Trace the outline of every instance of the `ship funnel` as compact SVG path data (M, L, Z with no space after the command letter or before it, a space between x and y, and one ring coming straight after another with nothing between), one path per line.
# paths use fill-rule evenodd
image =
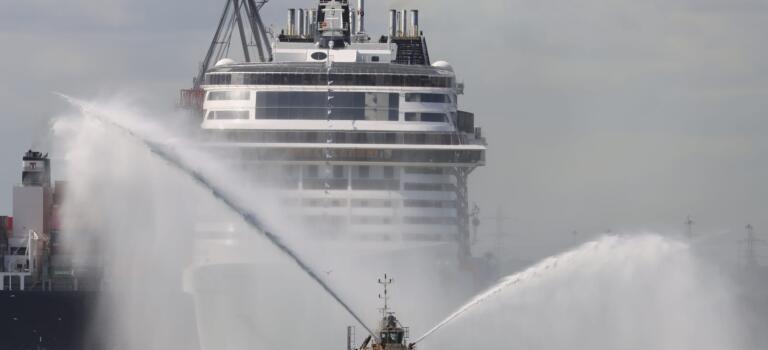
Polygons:
M365 10L365 0L358 0L357 11L357 27L359 33L364 33L365 31L365 24L364 20Z
M420 36L419 29L419 10L411 10L410 25L410 36L415 37L416 37Z
M309 21L308 22L308 33L312 33L310 34L313 35L315 34L313 33L317 31L317 11L311 8L308 12Z
M303 9L299 10L299 25L300 31L299 35L304 36L305 36L310 32L307 28L307 22L309 22L309 15L307 10Z
M408 12L406 9L402 9L404 10L401 10L400 22L400 26L399 33L400 31L400 36L403 37L407 36L408 28L407 21Z
M398 14L396 10L392 9L389 14L389 34L390 38L395 37L397 33L398 24L397 17L398 19Z
M286 34L290 36L295 35L296 31L296 9L292 8L288 10L288 25L287 32Z
M296 34L300 36L304 36L304 9L299 9L297 10L296 11L296 25L297 29L296 30Z

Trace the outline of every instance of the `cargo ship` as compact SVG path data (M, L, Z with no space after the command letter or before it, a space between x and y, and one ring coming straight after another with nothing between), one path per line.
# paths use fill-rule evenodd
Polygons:
M0 318L0 328L3 334L0 338L0 349L83 349L100 348L96 341L86 338L86 331L91 323L97 301L95 279L81 276L88 276L84 270L77 275L71 263L70 255L60 243L61 231L58 215L66 186L64 182L52 182L50 160L46 154L30 150L22 156L21 182L13 188L13 216L0 216Z

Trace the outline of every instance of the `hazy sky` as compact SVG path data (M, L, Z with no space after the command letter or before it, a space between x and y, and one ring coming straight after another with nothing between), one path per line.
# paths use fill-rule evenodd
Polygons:
M387 7L419 7L432 58L450 60L467 86L461 108L475 112L489 143L488 166L475 172L471 189L485 216L496 216L496 207L503 204L506 229L512 232L560 235L624 229L680 229L687 214L693 215L699 230L731 230L740 233L745 223L752 222L758 230L768 234L768 140L763 136L768 129L768 4L765 0L582 0L368 1L369 32L384 33ZM0 129L0 214L11 213L11 187L19 181L20 155L30 147L46 147L47 122L67 107L50 92L58 91L86 98L126 95L153 109L170 109L176 101L178 89L188 87L213 33L224 0L4 0L0 17L0 98L2 125ZM312 1L272 1L264 10L265 22L283 26L285 7L310 5ZM492 218L485 218L484 229L493 230Z

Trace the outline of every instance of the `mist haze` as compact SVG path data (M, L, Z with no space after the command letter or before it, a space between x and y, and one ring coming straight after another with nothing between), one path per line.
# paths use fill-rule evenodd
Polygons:
M470 6L454 1L403 1L392 5L422 8L422 28L430 41L431 57L450 61L467 87L461 108L475 112L491 146L487 167L478 170L471 180L471 193L486 219L480 231L492 233L498 207L503 207L506 231L528 236L555 235L554 241L570 233L642 228L682 230L685 217L692 214L700 231L732 230L737 235L746 223L768 228L764 212L768 190L762 184L768 173L764 162L768 146L762 132L768 125L766 116L768 53L762 41L768 31L768 7L761 1L589 1L581 2L547 1L532 3L517 1L481 1ZM5 107L0 141L1 178L7 184L17 183L19 155L29 147L45 147L46 123L64 104L49 92L60 91L79 96L110 96L119 91L143 105L172 109L179 89L188 87L211 37L222 4L206 1L185 2L111 1L32 2L12 0L0 16L0 44L11 51L2 57L0 99ZM278 29L284 25L284 7L308 5L300 1L275 1L264 8L264 20ZM384 33L388 2L370 2L367 14L369 32ZM0 198L10 198L10 186L1 186ZM10 212L10 200L0 201L1 212Z
M375 38L386 31L386 10L392 7L421 9L421 28L428 39L431 60L449 60L466 86L459 108L473 112L489 144L487 163L470 176L470 197L481 208L477 255L491 251L499 257L502 275L511 275L546 258L589 242L617 239L612 251L578 260L579 264L538 278L533 286L501 292L499 304L485 305L441 330L424 345L467 341L449 337L468 325L478 326L477 340L487 332L510 333L531 349L576 344L584 348L620 347L627 339L650 340L654 330L684 322L677 314L694 315L707 334L689 344L703 344L700 349L761 348L768 305L750 292L767 288L765 271L755 274L742 270L744 226L752 223L758 236L768 240L768 161L768 45L768 3L756 0L548 1L410 1L367 1L367 30ZM157 275L142 281L176 289L183 281L176 278L192 258L180 253L194 244L170 229L205 208L222 217L234 217L189 180L178 181L178 174L134 141L111 138L100 126L91 125L53 92L61 92L95 101L120 100L108 110L122 116L129 105L138 107L133 113L164 127L176 126L178 89L189 88L214 32L223 1L8 1L0 14L0 43L6 53L0 60L0 101L3 107L0 140L0 214L11 214L11 187L20 181L20 157L29 147L52 153L54 177L72 181L90 164L107 157L104 167L75 180L85 191L71 200L82 205L97 203L103 216L76 214L88 219L113 223L108 246L114 249L116 271L133 265L131 278L153 270ZM137 321L161 306L182 312L183 305L166 304L162 291L146 291L127 280L113 281L127 292L104 302L130 314L110 332L121 347L169 348L169 336ZM471 298L470 290L458 290L448 298L417 307L435 293L435 279L418 280L427 270L402 278L412 284L399 299L416 337ZM312 334L320 342L341 344L342 327L353 322L295 269L278 269L273 278L285 277L289 286L310 291L275 305L275 309L313 305L329 312L334 322ZM305 246L301 253L339 275L329 277L369 319L376 319L376 286L340 277L347 260L321 259L322 253ZM312 1L271 1L262 12L264 22L277 32L284 26L286 7L308 7ZM648 346L660 349L680 349L680 337L697 333L686 326ZM171 334L195 323L193 316L181 312L158 320L178 326ZM618 332L602 338L580 337L609 326ZM683 239L686 217L693 218L693 242ZM152 247L139 246L129 235L138 229ZM268 256L273 253L259 240L246 246ZM193 197L199 206L174 200L183 193ZM568 313L596 321L586 326L580 319L558 317ZM284 334L276 338L262 337L263 346L274 346ZM545 330L558 320L558 338ZM758 257L761 264L768 265L767 246ZM263 295L281 296L280 287L274 286ZM623 316L647 310L632 323ZM133 227L135 216L152 219ZM303 339L290 339L291 345L308 346ZM488 348L500 347L495 337L489 337ZM121 203L110 202L114 196L129 196ZM624 280L628 268L637 279ZM623 269L612 270L604 264L622 265ZM152 170L142 179L143 164ZM604 291L593 298L595 285ZM157 335L140 340L136 334ZM140 251L147 260L135 259ZM315 315L306 314L308 325Z

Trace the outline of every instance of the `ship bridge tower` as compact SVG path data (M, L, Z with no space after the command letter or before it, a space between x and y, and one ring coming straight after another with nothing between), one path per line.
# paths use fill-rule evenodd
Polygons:
M7 289L24 289L30 286L38 284L47 279L47 273L49 250L49 230L52 201L50 160L47 154L30 150L22 158L22 182L13 189L13 214L14 220L13 231L8 240L8 250L4 260L4 272L0 273L0 290Z

